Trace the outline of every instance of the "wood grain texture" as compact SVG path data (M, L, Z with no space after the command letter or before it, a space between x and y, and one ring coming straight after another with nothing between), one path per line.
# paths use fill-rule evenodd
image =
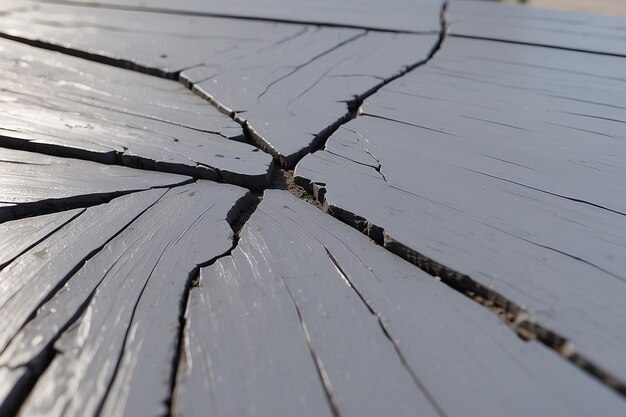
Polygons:
M335 28L262 22L255 21L75 7L41 4L35 9L26 6L0 16L0 24L7 35L30 41L39 41L92 59L174 77L180 72L182 81L199 94L244 125L257 145L290 167L339 124L346 121L362 99L388 80L403 73L408 68L425 60L438 43L439 33L420 35L371 32L360 29ZM220 149L218 153L230 158L235 153ZM169 149L174 145L166 141L158 144ZM253 163L242 156L241 165ZM129 153L141 155L139 151L131 149ZM175 147L182 148L182 140Z
M456 0L450 2L449 13L450 35L457 36L483 38L516 43L523 43L592 52L626 57L626 38L623 31L626 26L626 17L619 17L560 11L547 10L523 5L501 4L493 2ZM594 60L593 56L589 58L590 62Z
M311 404L314 370L306 351L310 348L339 416L419 415L528 415L546 413L550 415L582 415L601 409L609 415L623 414L625 405L621 399L541 345L522 341L491 313L375 244L358 232L284 191L266 191L263 200L244 228L238 245L231 255L202 270L199 286L192 288L186 316L185 347L176 387L175 414L183 416L275 415L328 414L321 403Z
M296 168L296 181L315 190L334 214L363 231L391 250L436 273L462 279L452 271L463 274L528 311L532 320L570 340L575 350L620 381L626 381L625 352L626 328L621 318L626 312L626 259L623 254L626 243L626 202L623 191L625 182L623 112L621 98L626 91L626 84L622 77L626 63L615 57L596 57L592 63L586 54L480 41L449 39L440 54L428 65L387 86L363 106L364 115L347 124L341 135L331 137L325 150L304 159Z
M165 414L170 395L174 360L177 354L180 310L192 272L200 265L228 251L232 244L232 231L228 223L245 201L246 189L200 181L194 184L171 189L151 207L92 258L39 311L37 316L27 324L9 347L4 356L12 368L27 366L40 351L53 342L56 355L20 410L20 414L25 416L48 415L81 416L96 415L101 412L107 415L151 416ZM67 328L59 337L56 329ZM67 327L80 312L80 317L68 328Z
M48 301L63 287L67 291L67 280L97 251L167 191L163 190L149 190L120 197L108 203L89 208L55 214L73 215L62 227L20 256L0 272L0 313L5 318L0 325L0 400L0 414L12 414L22 397L21 393L46 363L46 348L66 323L56 315L63 316L61 312L75 314L71 306L80 306L88 296L74 291L67 306L56 306L50 310ZM36 326L43 316L49 318L44 326ZM36 314L37 320L29 321ZM35 222L39 218L29 218Z
M247 125L252 137L259 146L279 159L284 166L291 167L339 125L350 119L350 114L362 99L388 80L403 73L409 67L424 61L436 46L438 35L408 35L377 33L340 29L310 29L276 47L266 50L257 46L239 49L222 57L217 65L198 67L183 71L180 76L187 82L193 84L194 91L206 97ZM250 71L250 62L255 62L254 71Z
M15 334L36 310L38 306L56 292L82 263L103 246L116 234L163 194L166 190L152 190L121 197L105 204L88 208L72 221L16 259L0 272L0 313L5 318L0 325L0 350L4 349Z
M16 258L43 240L78 215L84 211L81 209L67 210L67 211L7 222L0 224L0 269L4 267Z
M349 0L339 4L330 0L320 0L313 2L302 0L251 0L232 2L225 2L217 0L182 0L174 4L165 0L140 1L136 0L127 1L119 0L59 0L58 3L92 5L100 7L119 7L124 9L153 10L168 13L226 15L246 19L266 19L272 21L288 21L296 23L309 23L323 25L357 27L376 30L399 31L439 31L439 14L444 0L420 0L416 1L404 0L396 1L393 7L387 7L379 2L371 0Z
M0 126L0 145L21 149L39 151L55 155L88 159L109 164L117 164L188 175L215 180L224 180L253 187L267 186L271 158L250 145L239 142L243 134L240 126L176 82L164 80L5 40L0 40L0 70L2 94L0 98L0 109L4 116Z
M106 165L75 159L58 157L2 148L0 148L0 222L16 218L64 208L70 206L97 204L121 194L158 187L172 186L189 182L191 178L180 175L143 171L117 166Z

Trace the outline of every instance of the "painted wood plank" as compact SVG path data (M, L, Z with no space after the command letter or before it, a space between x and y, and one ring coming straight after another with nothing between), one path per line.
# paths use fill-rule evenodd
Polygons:
M533 44L621 56L626 56L626 38L623 31L626 26L626 18L623 17L551 10L519 5L480 1L457 1L451 1L448 13L451 35L469 37L486 38L508 42ZM590 62L595 58L590 57Z
M351 111L360 100L387 80L399 75L409 67L425 60L437 43L438 35L403 35L326 29L309 31L268 51L257 49L239 50L235 56L223 58L216 67L198 67L182 72L181 77L194 85L194 90L221 105L225 110L235 112L235 117L246 123L257 145L278 158L284 166L290 167L338 125L349 119ZM255 62L254 71L250 71L249 62Z
M135 193L115 199L109 203L88 208L75 219L64 226L54 234L19 257L0 272L0 313L5 318L0 325L0 350L5 348L8 343L40 305L60 288L72 273L96 251L165 193L165 190L151 190L139 193Z
M247 191L238 187L199 181L196 183L171 189L160 199L84 265L23 329L2 356L13 369L28 366L37 355L58 337L57 329L66 327L81 310L81 305L86 305L80 316L54 344L56 355L20 410L21 415L72 415L83 416L99 414L145 416L164 415L167 411L177 351L181 309L191 275L198 266L228 251L232 244L232 231L228 223L246 201Z
M124 167L106 165L76 159L62 158L35 153L0 148L0 194L2 200L0 204L0 221L41 213L70 206L96 204L122 194L157 187L172 186L189 182L189 177L179 175L137 170Z
M416 1L402 0L394 2L394 8L386 7L382 3L371 0L350 0L338 4L330 0L320 0L316 2L285 0L253 0L232 2L193 0L183 0L174 4L164 0L139 1L105 0L60 0L59 3L115 7L126 9L154 10L166 13L225 15L243 18L298 22L337 26L352 26L377 30L404 31L439 31L439 14L444 0L420 0Z
M0 273L0 314L5 318L0 325L0 410L0 414L12 414L22 397L21 392L33 377L32 373L44 364L46 355L42 350L65 324L60 320L55 320L56 311L65 311L58 305L51 309L47 307L46 301L60 289L74 272L109 240L159 198L167 190L149 190L120 197L106 204L85 209L75 210L74 218L50 236L20 256ZM38 318L43 316L48 318L47 326L30 331L41 320L29 321L36 312ZM82 296L74 291L71 304L81 305L90 294ZM29 341L24 343L25 334Z
M333 214L358 227L393 251L437 273L461 278L450 270L465 274L478 283L526 309L537 323L572 341L574 350L620 381L626 381L625 363L626 329L622 318L626 312L626 259L623 254L626 243L626 200L623 192L626 179L623 116L621 98L626 91L623 75L626 63L620 58L595 56L592 64L588 54L473 40L449 39L445 47L429 64L386 86L364 104L364 115L347 124L338 144L331 136L326 150L305 158L296 168L296 181L316 189ZM352 155L358 152L371 163L363 164ZM346 145L352 150L341 156ZM440 269L432 260L448 268Z
M129 62L141 69L174 75L181 70L181 78L189 87L246 126L257 145L277 158L286 166L293 166L298 159L340 123L348 119L362 98L388 80L402 73L408 68L426 59L438 42L439 34L417 35L369 32L365 30L270 23L241 20L49 5L38 5L35 11L27 8L0 16L0 22L6 34L32 41L36 40L76 51L97 60L114 59L121 65ZM229 157L234 154L221 149L214 151ZM171 137L159 146L171 147ZM175 147L182 148L182 140Z
M51 234L83 212L83 208L61 212L7 222L0 224L0 270L12 261L34 246L39 243Z
M207 411L217 415L329 415L328 401L321 398L322 379L339 415L414 415L418 409L422 415L437 416L432 406L412 380L376 320L353 292L337 275L337 269L328 257L302 256L303 247L310 241L297 242L272 220L272 215L255 214L246 225L237 247L230 257L218 260L216 264L202 270L200 288L193 288L187 318L189 322L186 361L178 386L177 415L205 415ZM332 306L341 303L342 309L338 312Z
M174 414L188 417L209 415L228 416L272 416L277 415L334 416L322 384L294 305L278 277L265 279L256 265L251 265L243 260L247 254L236 248L232 257L221 258L214 266L201 269L201 288L191 288L185 319L184 351L181 356L173 402Z
M0 101L0 109L4 115L0 128L0 145L27 150L34 150L61 156L76 157L111 164L120 164L217 180L223 179L252 187L261 187L268 184L272 158L250 145L240 142L243 134L240 126L178 83L116 68L6 40L0 40L0 68L2 95Z
M451 416L478 415L585 415L601 408L608 415L622 415L626 406L621 398L541 345L520 340L496 316L376 244L358 232L284 191L266 191L263 200L244 228L237 248L229 256L202 270L199 286L191 290L185 329L186 349L177 382L176 415L291 415L309 411L308 404L297 403L310 386L311 367L302 369L308 342L340 415L421 415L428 413Z

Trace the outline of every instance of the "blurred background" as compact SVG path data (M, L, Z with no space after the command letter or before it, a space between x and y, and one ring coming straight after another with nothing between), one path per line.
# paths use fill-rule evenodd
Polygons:
M626 16L626 0L494 0L510 3L521 3L539 7L555 9L599 13L601 14L618 15L622 15Z

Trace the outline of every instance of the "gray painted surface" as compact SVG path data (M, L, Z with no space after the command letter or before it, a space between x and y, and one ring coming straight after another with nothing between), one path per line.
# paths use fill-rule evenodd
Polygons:
M16 259L0 272L0 315L4 318L0 324L0 350L4 349L8 343L39 306L43 302L57 291L81 264L91 256L94 251L98 251L110 239L163 194L166 190L151 190L141 193L136 193L115 199L108 203L86 209L75 219L67 224L47 239L38 244Z
M451 0L448 13L450 28L450 34L454 35L492 39L501 41L523 43L617 55L626 57L626 42L624 18L592 14L549 10L521 5L501 4L493 2ZM594 57L590 55L589 60L593 63Z
M455 1L451 9L452 33L434 59L370 96L358 117L334 133L324 149L300 162L296 174L343 223L283 191L267 191L258 208L243 188L200 180L190 185L191 176L260 188L268 185L272 157L245 143L241 124L256 144L289 166L354 114L357 104L387 82L425 60L438 44L440 0L381 2L350 0L339 3L328 0L152 1L65 1L74 5L0 0L0 35L64 53L53 52L0 40L0 148L0 161L0 324L0 415L30 415L325 416L431 415L436 416L625 415L624 399L544 345L522 341L493 313L390 252L443 276L458 271L530 312L532 320L574 341L561 354L580 353L624 384L626 228L624 141L625 59L603 55L624 55L621 20ZM244 227L236 241L229 223ZM375 239L377 244L344 223L349 223Z
M452 416L479 415L587 415L599 410L608 415L622 415L625 406L622 400L542 346L522 341L491 313L370 241L367 237L284 191L266 191L262 202L244 228L238 245L231 255L202 270L199 286L192 289L186 318L185 349L177 383L176 414L182 416L221 415L324 415L327 411L316 408L327 404L310 404L311 375L315 375L307 347L308 342L323 373L325 384L342 416L417 415L436 414Z
M263 149L281 160L284 165L291 166L315 144L325 137L331 128L348 119L357 102L383 83L426 59L437 43L439 34L417 35L369 32L364 30L270 23L231 19L213 18L49 5L40 5L35 11L27 7L0 17L3 32L17 37L44 42L78 51L95 60L116 60L118 65L175 76L182 69L181 79L196 92L211 101L225 113L234 116L241 124L246 123L253 139ZM229 171L251 173L259 162L265 162L268 156L258 154L227 167ZM246 155L241 144L233 144L233 149L216 148L224 142L206 144L229 159L237 152ZM173 147L170 137L156 145L169 149ZM203 162L210 166L226 162L210 160ZM140 155L149 151L141 149L131 153ZM209 173L204 173L204 178L213 179ZM154 155L150 157L159 160L160 154ZM182 140L174 148L184 146Z
M65 207L71 204L93 204L120 194L157 187L173 186L190 181L189 177L178 175L130 169L125 167L104 165L88 161L50 156L29 152L0 148L0 194L2 200L0 204L0 221Z
M296 180L318 189L335 215L365 231L396 253L443 274L429 260L461 273L528 310L535 321L571 340L576 350L622 382L626 380L626 326L622 318L626 313L626 258L622 255L626 246L626 199L623 193L626 176L622 97L626 95L625 62L620 58L595 56L591 61L588 54L473 40L448 39L443 50L426 66L386 86L363 106L364 115L347 124L337 140L331 136L326 150L305 158L296 168Z
M81 416L94 415L100 410L106 415L151 416L164 414L170 395L174 360L176 355L180 311L190 274L200 265L228 251L232 244L232 231L227 222L239 208L246 191L238 187L199 181L198 183L171 189L143 214L85 264L22 330L5 355L12 367L25 366L46 346L58 337L55 330L68 325L83 303L88 303L80 316L54 344L57 354L20 410L20 414L26 416L46 415Z
M148 9L182 13L228 15L235 17L290 21L295 23L302 22L318 23L322 25L353 26L382 30L401 31L439 31L439 15L443 0L400 0L395 2L392 8L383 3L372 0L348 0L338 3L332 0L320 0L313 2L305 0L248 0L242 1L198 0L182 0L175 3L165 0L125 0L60 0L58 3L113 6L125 8Z
M250 145L229 139L242 137L241 127L178 83L111 67L5 40L0 40L2 55L0 62L0 85L3 90L0 108L4 117L0 126L0 141L6 146L46 152L56 155L89 159L110 164L119 163L129 166L190 175L215 180L226 179L234 183L258 187L267 186L271 158Z
M57 230L82 212L82 209L76 209L67 211L7 222L0 224L0 268L2 268L29 249Z
M247 124L255 141L259 146L279 159L284 166L292 167L296 161L327 135L332 127L348 120L355 104L387 80L402 73L410 66L425 60L437 44L438 35L402 35L339 29L308 29L278 47L266 49L255 46L246 49L245 45L220 58L217 65L197 67L182 72L181 79L194 84L193 90L217 103L226 112L234 112L236 118ZM254 63L253 72L249 66Z

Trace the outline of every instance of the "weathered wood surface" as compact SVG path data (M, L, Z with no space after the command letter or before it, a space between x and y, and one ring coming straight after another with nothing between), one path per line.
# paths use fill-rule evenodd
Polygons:
M81 213L81 209L60 212L7 222L0 224L0 269L5 266L19 256Z
M169 13L227 16L237 17L243 20L256 20L283 21L295 23L307 23L325 26L355 27L374 30L420 32L439 31L439 16L444 0L403 0L395 1L392 7L385 7L382 14L381 3L373 0L346 0L339 4L332 0L320 0L313 2L302 0L248 0L244 1L194 0L183 0L175 3L165 0L142 1L138 0L58 0L57 3L91 5L101 7L117 7L124 10L150 10Z
M172 186L185 183L191 180L189 177L178 175L130 169L125 167L104 165L88 161L50 156L0 147L0 221L11 219L53 210L70 205L98 203L124 193L158 187Z
M626 94L626 60L529 46L449 38L443 50L426 66L385 87L365 103L362 116L344 126L343 132L330 138L325 150L307 157L296 167L296 180L315 189L334 214L366 232L393 251L438 274L454 276L451 270L468 275L476 282L528 310L533 320L573 342L575 350L621 381L626 381L626 322L626 274L626 198L623 191L626 183L624 112L622 99Z
M19 376L27 368L41 369L38 359L53 342L56 355L20 411L22 415L92 415L102 412L108 415L159 415L164 413L164 404L169 400L177 343L180 311L192 272L200 265L228 251L232 244L232 231L228 223L244 201L245 190L232 186L200 182L166 191L157 190L125 197L99 207L104 210L112 204L134 203L113 224L105 217L112 231L123 231L94 253L75 274L70 274L61 290L50 295L32 320L20 329L0 358L0 363ZM54 235L48 240L68 240L75 245L100 238L102 231L92 227L74 241L67 237ZM48 262L52 268L71 268L71 262L52 257ZM80 217L68 226L84 227ZM10 273L13 264L1 273ZM8 307L9 318L15 309Z
M201 270L200 283L192 289L186 315L185 348L177 384L175 415L187 416L290 415L330 415L329 405L320 392L323 384L340 416L415 415L482 416L517 415L586 415L600 409L609 416L623 413L623 401L537 343L524 343L490 313L374 243L361 234L284 191L267 191L261 204L245 226L237 247L232 254Z
M215 180L226 179L230 182L251 186L262 187L268 184L271 157L251 146L231 139L239 139L243 134L241 127L177 83L106 66L1 39L0 84L1 91L0 110L4 116L0 125L0 139L3 145L24 149L42 151L56 155L85 158L110 164L119 163L130 166L184 174Z
M257 145L277 158L286 166L293 166L297 160L327 135L328 130L347 120L361 100L385 82L427 59L438 43L439 33L420 35L370 32L366 30L269 23L230 19L200 17L75 7L41 4L35 9L10 9L0 20L7 35L72 49L97 60L112 60L123 66L135 67L172 76L181 71L181 78L189 87L246 126ZM245 160L237 167L254 162ZM171 143L157 144L169 148ZM223 154L232 155L226 149Z
M564 49L570 49L626 57L626 36L624 36L624 18L591 14L549 10L510 4L500 4L491 2L454 0L450 2L449 14L450 35L455 36L481 38L514 43L524 43ZM591 63L595 57L589 57Z
M624 112L626 60L620 20L455 1L445 15L442 0L313 2L278 0L239 1L0 0L0 42L0 293L0 416L284 416L479 415L619 416L626 414L625 315L626 180ZM309 195L293 183L293 172L274 167L273 157L289 168L297 163L294 179L314 193ZM327 213L292 196L287 190L307 201L321 200ZM538 339L521 340L515 330Z
M234 113L237 119L246 123L252 136L260 147L278 158L285 167L293 167L300 158L326 137L331 129L348 120L357 103L386 81L401 74L410 67L426 60L437 44L438 36L377 33L342 29L311 29L270 50L264 50L256 46L236 50L220 59L217 65L197 67L181 72L182 79L194 85L194 90L215 102L225 111ZM249 66L254 62L254 72Z

